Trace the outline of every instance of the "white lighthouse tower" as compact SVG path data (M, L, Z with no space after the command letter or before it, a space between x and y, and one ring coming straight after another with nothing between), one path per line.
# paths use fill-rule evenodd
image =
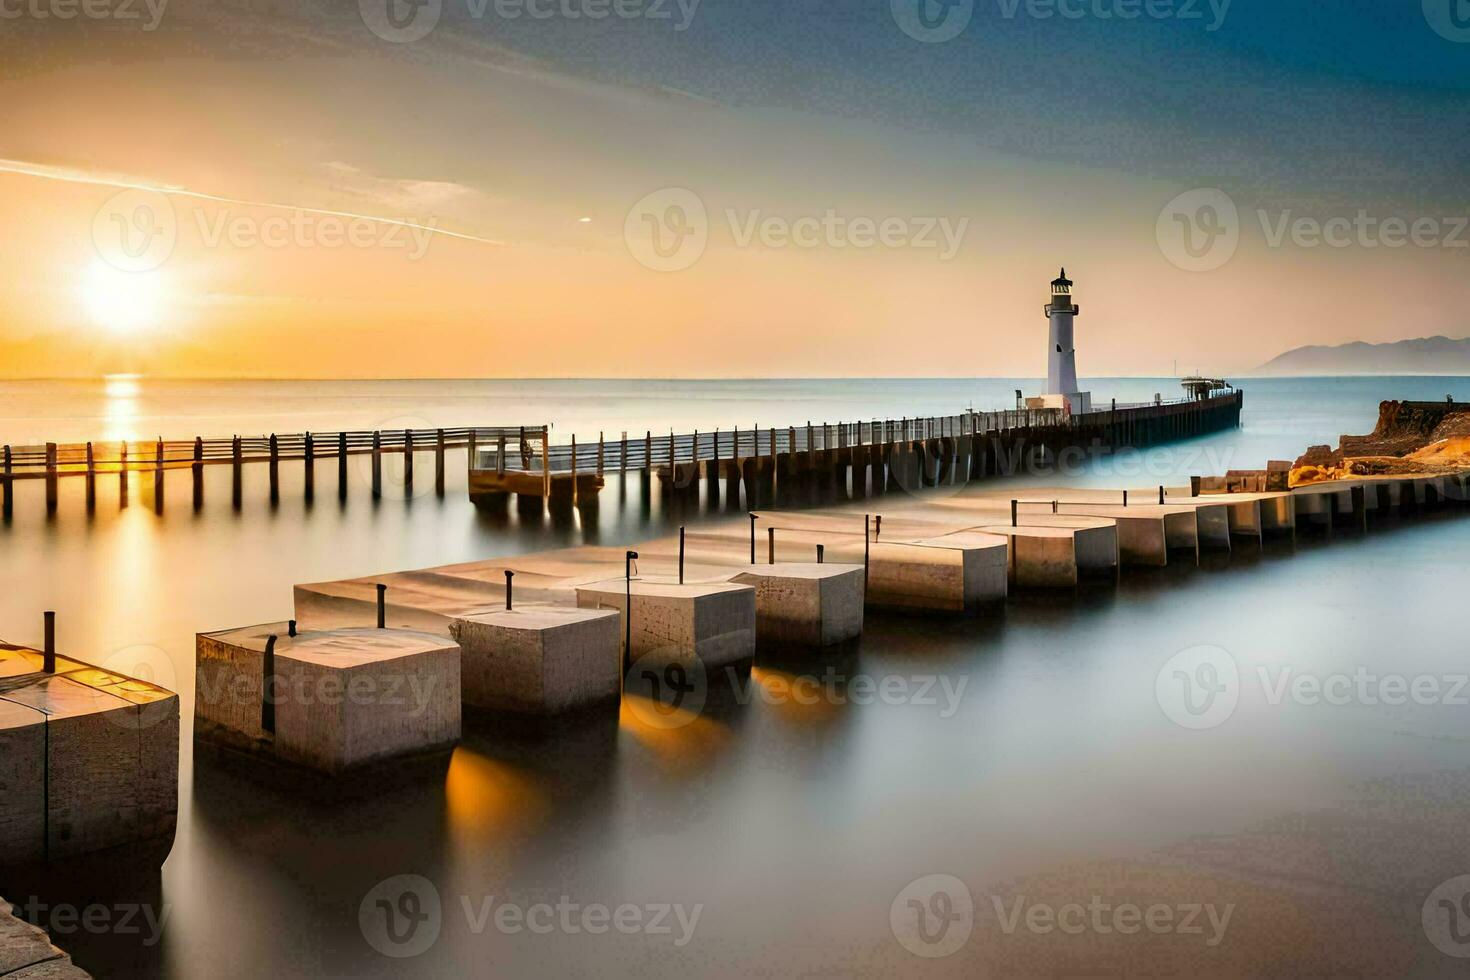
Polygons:
M1049 323L1048 369L1047 388L1041 399L1044 408L1067 408L1072 414L1085 413L1091 410L1090 393L1078 391L1074 334L1074 323L1081 310L1073 301L1072 292L1073 283L1062 268L1060 277L1052 282L1050 303L1044 308Z

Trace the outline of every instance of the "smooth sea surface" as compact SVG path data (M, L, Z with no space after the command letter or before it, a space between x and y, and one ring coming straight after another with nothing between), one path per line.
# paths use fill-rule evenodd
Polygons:
M390 457L384 499L370 498L365 457L352 460L346 502L338 501L335 460L319 463L315 502L303 500L300 464L284 463L279 504L269 502L264 466L246 467L242 508L230 507L229 467L208 467L204 506L193 509L187 474L170 474L162 513L154 512L151 478L134 474L126 501L113 478L99 479L95 513L85 510L81 480L63 480L59 512L48 520L38 481L19 484L12 522L0 528L0 637L39 645L43 609L57 610L61 652L143 674L181 693L184 713L178 837L159 878L132 883L0 879L10 901L151 903L168 915L159 935L53 928L53 939L96 976L805 976L1328 973L1449 975L1462 965L1431 943L1422 921L1426 898L1439 883L1470 872L1470 708L1449 692L1469 672L1470 513L1453 511L1253 548L1060 594L1015 596L1003 609L960 618L870 615L858 650L799 663L757 661L749 697L715 704L697 724L661 732L624 721L536 734L471 724L446 773L333 796L194 756L194 634L290 617L291 585L587 544L626 544L715 517L612 476L597 505L554 517L478 511L466 497L464 454L452 453L444 498L433 494L432 455L420 455L415 490L404 493ZM556 438L829 422L1011 408L1022 380L187 382L115 377L101 382L0 382L0 441L11 444L469 425L553 425ZM1014 481L1142 488L1264 463L1373 428L1380 399L1470 400L1470 378L1247 379L1241 429ZM1224 936L1036 928L1000 914L1022 904L1098 899L1233 905ZM1240 668L1239 704L1224 723L1198 731L1171 721L1157 690L1171 657L1200 645L1224 649ZM973 934L945 958L916 957L894 935L909 883L934 874L957 878L973 899ZM413 957L387 957L364 935L381 881L419 875L439 900L431 938ZM583 929L583 910L675 906L699 916L690 929ZM1176 397L1177 381L1094 379L1094 403ZM498 927L495 908L571 907L547 929ZM1278 684L1304 675L1319 682L1366 675L1367 693L1325 698ZM837 693L806 704L782 695L792 675L832 671ZM1384 677L1438 684L1435 697L1385 697ZM908 694L868 698L863 679Z

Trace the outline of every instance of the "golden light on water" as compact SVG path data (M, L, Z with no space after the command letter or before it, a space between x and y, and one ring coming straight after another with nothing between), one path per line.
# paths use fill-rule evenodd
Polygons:
M161 271L127 272L116 269L99 259L92 262L86 271L81 288L83 302L89 316L96 325L117 334L131 334L156 324L163 311L165 289L163 275Z
M447 812L451 831L460 838L490 837L531 829L544 818L549 806L544 794L528 776L509 765L461 745L454 750L445 779Z
M785 721L804 724L826 724L842 714L843 707L835 697L826 696L822 683L819 679L764 667L751 666L751 679L764 690L764 699L772 708L774 714Z
M678 773L697 768L726 748L731 736L727 726L709 717L681 708L672 708L636 694L625 692L620 711L620 728L649 750L665 772Z

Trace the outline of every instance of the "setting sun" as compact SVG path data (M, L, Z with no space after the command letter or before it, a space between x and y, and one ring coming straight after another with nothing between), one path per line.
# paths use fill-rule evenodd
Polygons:
M130 333L156 323L162 304L163 283L161 273L154 271L133 273L117 270L99 260L89 266L82 288L82 297L90 316L96 324L118 333Z

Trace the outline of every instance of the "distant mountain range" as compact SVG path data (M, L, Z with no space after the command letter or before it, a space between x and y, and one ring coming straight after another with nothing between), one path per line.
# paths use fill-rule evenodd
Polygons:
M1451 339L1441 335L1382 344L1352 343L1336 346L1304 346L1286 352L1250 372L1258 376L1365 375L1470 375L1470 339Z

